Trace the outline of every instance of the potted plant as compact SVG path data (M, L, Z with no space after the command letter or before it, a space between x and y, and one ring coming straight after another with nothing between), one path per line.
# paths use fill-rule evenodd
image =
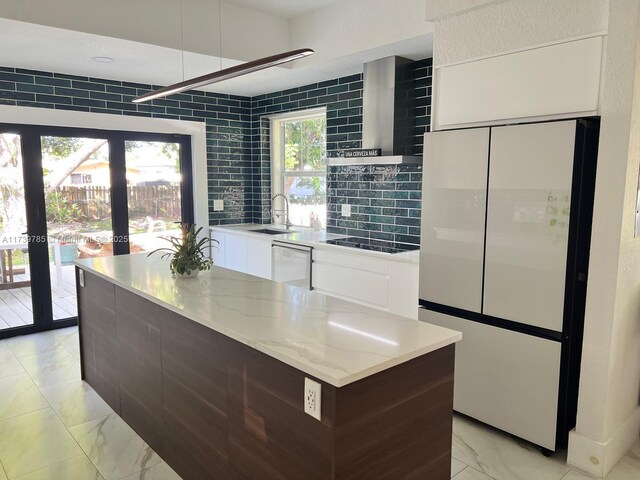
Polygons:
M169 266L173 276L180 278L188 278L195 277L203 270L208 270L212 267L212 262L206 255L204 250L210 239L206 237L197 239L203 227L196 229L196 224L190 225L182 223L182 238L172 237L164 238L172 245L169 247L165 247L157 249L149 253L148 257L157 252L164 252L161 258L172 257Z

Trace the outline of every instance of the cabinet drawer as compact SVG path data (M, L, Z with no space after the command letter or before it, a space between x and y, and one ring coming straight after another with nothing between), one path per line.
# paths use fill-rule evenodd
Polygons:
M388 308L388 300L389 280L388 276L337 265L319 263L313 262L312 285L314 289L348 299L366 303L379 308Z
M555 449L558 402L561 343L426 310L420 309L420 320L462 332L463 337L456 347L454 410L474 418L551 450Z
M388 265L387 261L374 258L368 255L351 255L329 252L317 249L314 249L313 254L313 259L314 263L328 263L352 269L362 270L373 273L384 274L384 275L388 274Z

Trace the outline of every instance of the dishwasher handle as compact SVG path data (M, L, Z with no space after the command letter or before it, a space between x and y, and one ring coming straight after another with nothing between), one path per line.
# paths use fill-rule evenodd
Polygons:
M286 242L277 240L273 240L271 247L287 248L301 251L302 252L306 252L311 253L313 247L302 245Z

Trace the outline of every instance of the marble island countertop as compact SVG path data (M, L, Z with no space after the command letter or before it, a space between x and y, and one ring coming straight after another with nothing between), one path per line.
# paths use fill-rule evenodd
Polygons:
M214 266L211 271L203 272L196 279L173 279L169 271L168 260L161 260L159 256L148 257L145 253L80 260L75 261L77 266L155 303L268 355L338 388L461 340L461 333L369 308L311 291Z
M284 225L264 224L238 224L211 226L208 228L224 231L229 231L238 234L254 236L304 245L316 248L322 248L350 254L367 255L385 259L413 263L419 263L419 250L391 254L372 250L359 249L338 245L334 245L323 243L327 240L346 238L350 235L335 234L329 233L325 230L315 231L307 227L302 227L296 226L292 227L290 232L279 235L270 235L253 232L257 229L266 228L286 231Z

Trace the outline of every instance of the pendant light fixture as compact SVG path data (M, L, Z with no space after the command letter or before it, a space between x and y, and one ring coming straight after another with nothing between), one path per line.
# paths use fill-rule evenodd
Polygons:
M132 103L141 103L174 94L248 74L312 55L314 50L307 48L294 50L258 59L235 66L224 69L222 69L222 37L221 0L219 0L219 5L220 59L220 70L164 87L132 99ZM184 77L184 46L182 14L182 0L180 1L181 15L182 55L182 61L183 79Z

